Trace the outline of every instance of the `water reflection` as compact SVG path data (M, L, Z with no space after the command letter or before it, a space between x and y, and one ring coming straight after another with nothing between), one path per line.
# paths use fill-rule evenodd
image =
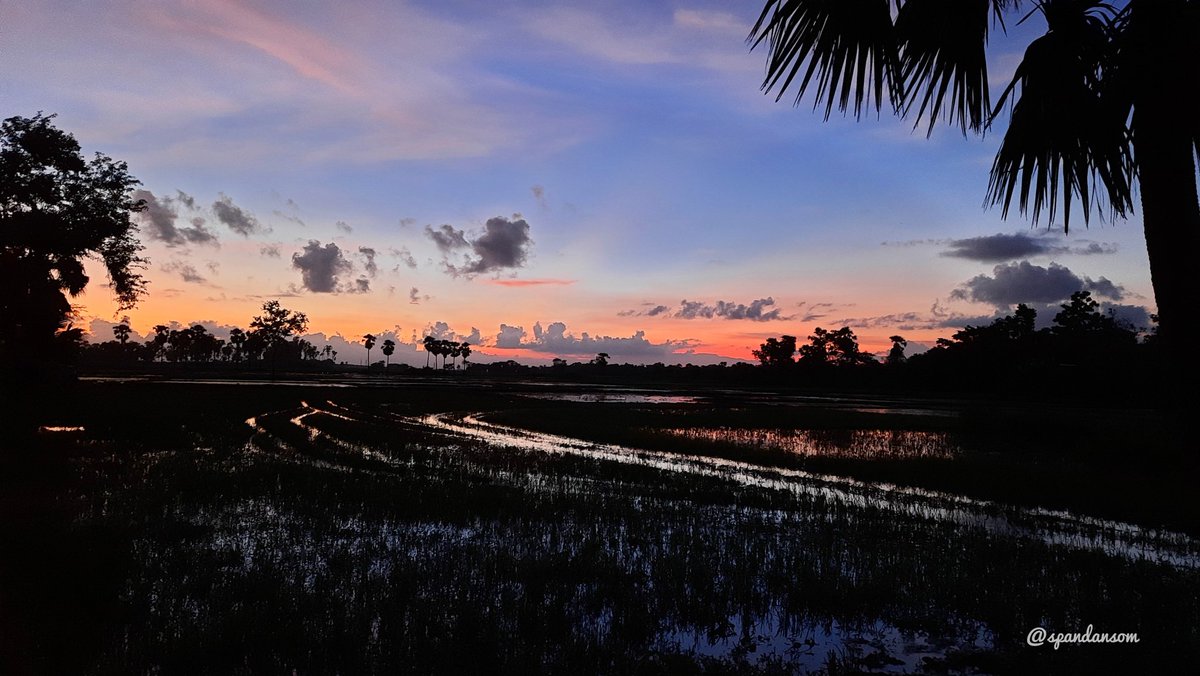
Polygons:
M1030 628L1041 625L1068 630L1106 622L1148 637L1142 652L1076 651L1070 657L1095 671L1129 659L1151 673L1158 661L1195 653L1192 628L1198 624L1195 540L1082 518L725 460L604 445L490 424L477 415L408 416L343 402L309 400L292 409L261 413L245 421L255 432L249 446L198 451L154 455L138 473L137 490L99 497L114 524L141 524L122 577L121 608L111 623L94 670L105 673L727 673L1033 671L1040 656L1022 643Z
M961 449L951 441L946 433L919 431L866 429L840 430L752 429L724 427L713 428L691 427L687 428L669 428L656 431L667 436L743 447L760 450L773 450L805 456L821 456L858 459L862 460L927 458L950 459L959 454Z

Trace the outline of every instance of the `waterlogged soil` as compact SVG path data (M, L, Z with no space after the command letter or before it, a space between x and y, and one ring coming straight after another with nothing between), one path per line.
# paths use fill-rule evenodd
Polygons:
M951 402L774 396L769 393L630 391L461 383L407 383L402 387L251 387L216 383L88 382L70 394L44 431L6 451L0 471L2 673L958 673L1177 671L1200 657L1200 540L1163 514L1195 509L1150 458L1127 459L1127 439L1154 442L1133 413L1000 411L985 416ZM1137 644L1029 646L1029 631L1082 632L1137 633ZM1143 498L1135 485L1105 501L1095 482L1123 474L1152 477L1155 508L1126 506ZM1005 490L1001 467L1019 480L1049 474L1060 490ZM1075 486L1061 483L1076 468Z

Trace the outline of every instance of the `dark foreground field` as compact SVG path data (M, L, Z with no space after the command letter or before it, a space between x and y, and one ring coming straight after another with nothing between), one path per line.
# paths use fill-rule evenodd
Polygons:
M355 387L90 381L64 393L57 425L81 430L43 431L30 441L7 440L0 468L0 672L5 673L884 673L1173 672L1192 669L1200 656L1200 542L1189 488L1195 467L1174 456L1154 414L909 401L788 397L769 393L657 391L434 382ZM1030 629L1081 633L1091 624L1097 632L1136 632L1137 644L1027 646Z

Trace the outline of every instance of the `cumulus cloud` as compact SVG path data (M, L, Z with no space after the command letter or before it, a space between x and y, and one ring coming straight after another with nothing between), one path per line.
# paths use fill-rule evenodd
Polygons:
M456 229L449 225L442 225L436 230L426 225L426 233L434 242L442 253L447 271L456 276L461 275L471 276L477 274L516 269L524 265L533 242L529 235L530 226L518 213L510 218L494 217L486 221L483 233L474 239L468 240L464 231ZM462 251L462 264L450 263L449 257Z
M245 237L263 230L263 228L253 216L234 204L231 198L220 192L219 199L213 202L212 209L218 220L235 232Z
M455 331L445 321L438 321L426 326L422 335L427 335L439 340L447 340L455 342L466 342L472 345L480 345L483 341L481 333L478 328L472 327L470 334L462 334Z
M499 332L496 336L494 343L494 347L508 349L521 348L527 334L523 327L517 326L510 326L502 323L499 328Z
M684 354L690 354L693 350L694 340L667 340L658 344L646 339L644 331L638 331L628 337L592 336L585 332L577 336L568 332L565 322L553 322L543 328L540 322L533 326L533 340L528 340L528 335L523 328L501 324L493 347L503 349L523 349L535 352L558 355L589 356L604 352L614 356L633 358L667 358Z
M191 227L177 227L176 222L179 217L178 204L194 209L194 198L179 190L176 198L158 197L148 190L135 190L133 197L146 202L146 208L138 214L139 221L145 228L144 232L150 239L160 241L171 247L190 244L218 244L217 236L205 227L205 220L198 216L190 219Z
M1104 277L1095 280L1078 276L1066 267L1055 263L1050 263L1048 267L1037 266L1025 261L1015 263L997 265L993 269L993 276L979 275L965 282L950 294L951 299L990 304L999 307L1008 307L1018 303L1051 303L1068 299L1072 293L1082 290L1090 291L1095 296L1116 301L1122 300L1125 290Z
M339 276L347 274L353 270L353 266L344 256L337 244L331 242L323 246L316 240L310 240L301 252L292 255L292 266L301 271L303 287L310 291L320 293L334 293L348 289L339 288ZM357 283L348 290L355 290Z
M1035 236L1025 233L1010 234L998 233L994 235L949 240L945 242L949 248L942 252L941 256L961 258L984 262L997 262L1008 261L1040 255L1060 255L1064 254L1085 255L1112 254L1116 252L1116 245L1088 241L1085 246L1077 247L1066 245L1061 237L1049 234Z

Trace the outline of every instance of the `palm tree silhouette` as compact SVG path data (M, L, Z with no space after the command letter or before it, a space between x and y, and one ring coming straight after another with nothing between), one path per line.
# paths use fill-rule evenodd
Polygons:
M989 0L933 3L928 0L833 2L825 0L768 0L748 39L754 48L766 42L769 54L763 90L777 90L777 101L794 84L797 104L808 90L815 89L814 107L823 107L826 120L834 108L860 116L873 105L877 114L886 102L895 114L928 120L930 133L939 117L966 132L986 132L1008 102L1012 103L1007 129L991 170L986 199L1006 216L1015 196L1021 214L1029 212L1035 224L1044 209L1053 222L1061 198L1064 230L1068 229L1072 202L1077 199L1086 225L1093 207L1123 217L1131 212L1137 184L1163 345L1180 357L1185 341L1198 334L1199 318L1189 305L1200 295L1200 276L1193 275L1193 257L1200 245L1200 202L1197 197L1195 152L1200 150L1196 89L1200 81L1200 3L1193 0L1128 0L1120 4L1090 0L1039 0L1033 8L1045 18L1048 31L1029 45L1011 83L993 108L989 97L986 51L989 24L1004 27L1004 15L1021 8L1021 0Z
M429 358L431 354L434 354L434 347L435 339L430 335L426 335L423 339L422 343L423 347L427 354L427 361L426 368L429 368Z
M460 354L463 360L462 364L465 369L466 366L467 358L470 356L471 352L470 344L467 342L463 342L459 344Z
M390 364L390 357L394 352L396 345L394 341L390 339L384 339L381 350L385 356L386 359L385 364L385 370Z
M366 363L368 371L370 370L370 352L375 344L376 338L374 335L368 333L363 336L363 343L367 352L367 358Z

